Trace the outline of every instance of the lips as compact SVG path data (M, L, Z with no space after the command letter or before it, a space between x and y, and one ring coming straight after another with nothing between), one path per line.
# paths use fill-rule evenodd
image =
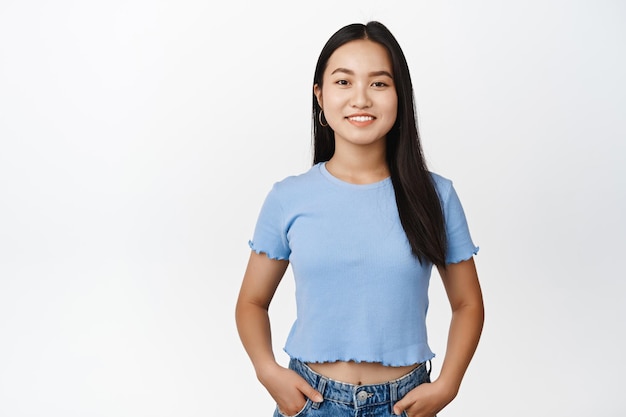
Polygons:
M347 117L348 120L361 123L371 121L375 119L375 117L367 114L355 114L357 115L352 115Z

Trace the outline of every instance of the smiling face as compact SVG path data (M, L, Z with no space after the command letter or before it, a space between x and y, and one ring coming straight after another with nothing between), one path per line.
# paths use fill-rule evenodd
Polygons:
M314 92L323 111L326 120L335 133L335 143L337 148L347 144L365 146L383 142L396 121L398 101L393 78L393 69L389 55L383 45L367 40L356 40L347 43L336 49L330 57L324 72L322 86L314 85Z

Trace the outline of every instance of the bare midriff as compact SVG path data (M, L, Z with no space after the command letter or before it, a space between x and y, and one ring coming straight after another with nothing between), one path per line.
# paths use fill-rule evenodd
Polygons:
M419 365L413 365L396 367L386 366L380 363L364 362L339 362L310 363L306 363L312 370L331 379L356 385L366 385L383 383L397 379L409 373Z

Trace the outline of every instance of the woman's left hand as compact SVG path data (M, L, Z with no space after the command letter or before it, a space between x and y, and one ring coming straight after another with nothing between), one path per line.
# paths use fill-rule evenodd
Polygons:
M409 417L433 417L448 404L453 400L457 394L436 382L430 383L423 383L409 392L399 401L393 407L394 414L401 415L404 410Z

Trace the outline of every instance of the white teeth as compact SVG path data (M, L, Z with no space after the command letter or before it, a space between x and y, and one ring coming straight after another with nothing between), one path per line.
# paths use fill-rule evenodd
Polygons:
M371 116L357 116L353 117L350 117L349 119L354 121L361 122L369 121L375 119Z

